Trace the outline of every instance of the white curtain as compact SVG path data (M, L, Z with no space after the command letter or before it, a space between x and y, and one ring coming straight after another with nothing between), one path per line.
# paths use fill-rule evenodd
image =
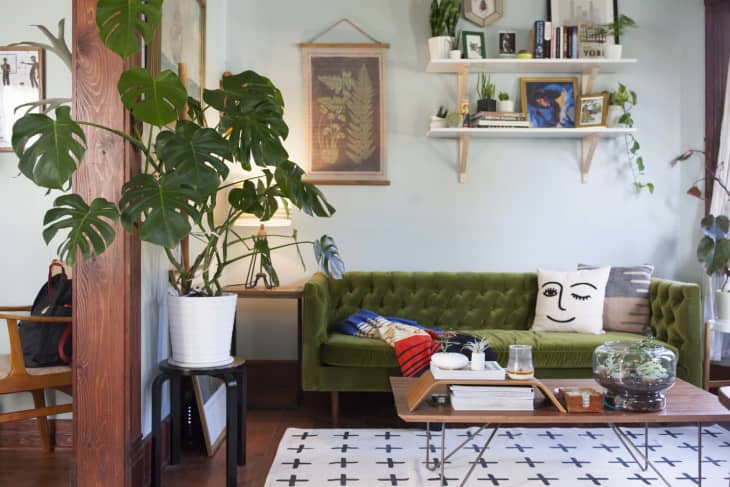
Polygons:
M729 188L730 182L730 172L728 168L730 164L730 64L728 70L728 75L725 93L725 98L718 156L717 161L718 168L715 175ZM719 288L722 284L721 279L711 278L705 275L703 286L705 317L714 319L714 290ZM730 340L728 334L718 333L713 333L710 357L713 361L721 360L722 356L730 356ZM724 214L730 216L727 195L717 182L715 182L710 207L710 213L714 215Z

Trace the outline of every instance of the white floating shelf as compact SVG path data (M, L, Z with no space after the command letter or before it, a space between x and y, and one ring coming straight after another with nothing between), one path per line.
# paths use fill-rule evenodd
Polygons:
M612 59L594 58L566 59L527 59L505 58L490 58L486 59L447 59L430 61L425 72L432 73L488 72L493 73L580 73L587 74L596 69L600 70L605 73L612 73L621 71L637 63L637 59L633 58Z
M457 139L463 136L468 136L476 138L519 138L523 139L536 138L576 138L581 139L586 136L597 135L602 138L613 138L636 132L636 129L630 128L510 128L441 128L437 129L430 129L427 136L434 138L444 138Z

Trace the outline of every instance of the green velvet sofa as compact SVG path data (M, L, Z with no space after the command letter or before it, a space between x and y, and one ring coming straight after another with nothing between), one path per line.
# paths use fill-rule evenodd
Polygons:
M333 325L356 311L368 309L385 316L396 316L418 321L422 325L471 334L487 338L501 365L506 365L509 344L531 344L537 378L579 378L592 376L592 353L596 346L610 340L638 340L641 335L611 331L601 335L531 331L537 292L537 275L533 273L453 273L349 272L340 280L332 280L318 273L306 283L304 290L302 345L302 383L304 391L326 391L332 393L333 421L337 419L339 391L389 391L389 376L400 375L395 356L390 346L379 340L348 336L332 331ZM650 289L651 329L655 337L678 353L678 377L699 386L702 378L701 303L699 285L652 278Z

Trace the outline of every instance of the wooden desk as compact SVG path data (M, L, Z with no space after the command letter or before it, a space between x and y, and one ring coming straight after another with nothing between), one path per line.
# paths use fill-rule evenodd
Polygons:
M297 406L301 406L302 396L302 362L301 358L302 342L303 297L304 285L290 286L284 286L267 289L265 287L247 288L242 284L226 286L222 291L236 294L239 299L297 299L297 369L298 373ZM235 338L236 336L234 327L234 347L236 346ZM234 355L236 355L235 347L234 349Z

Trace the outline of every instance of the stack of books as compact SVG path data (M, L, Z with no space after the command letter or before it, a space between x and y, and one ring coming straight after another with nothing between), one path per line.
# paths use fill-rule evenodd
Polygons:
M533 57L537 59L571 59L597 57L603 57L607 37L605 31L601 26L588 24L573 26L557 26L549 21L537 20L531 32L531 45L533 52Z
M529 128L529 121L526 113L504 112L478 112L471 117L471 126L479 128Z
M473 386L451 385L449 389L452 408L456 410L481 411L525 411L534 410L534 389L530 386Z

